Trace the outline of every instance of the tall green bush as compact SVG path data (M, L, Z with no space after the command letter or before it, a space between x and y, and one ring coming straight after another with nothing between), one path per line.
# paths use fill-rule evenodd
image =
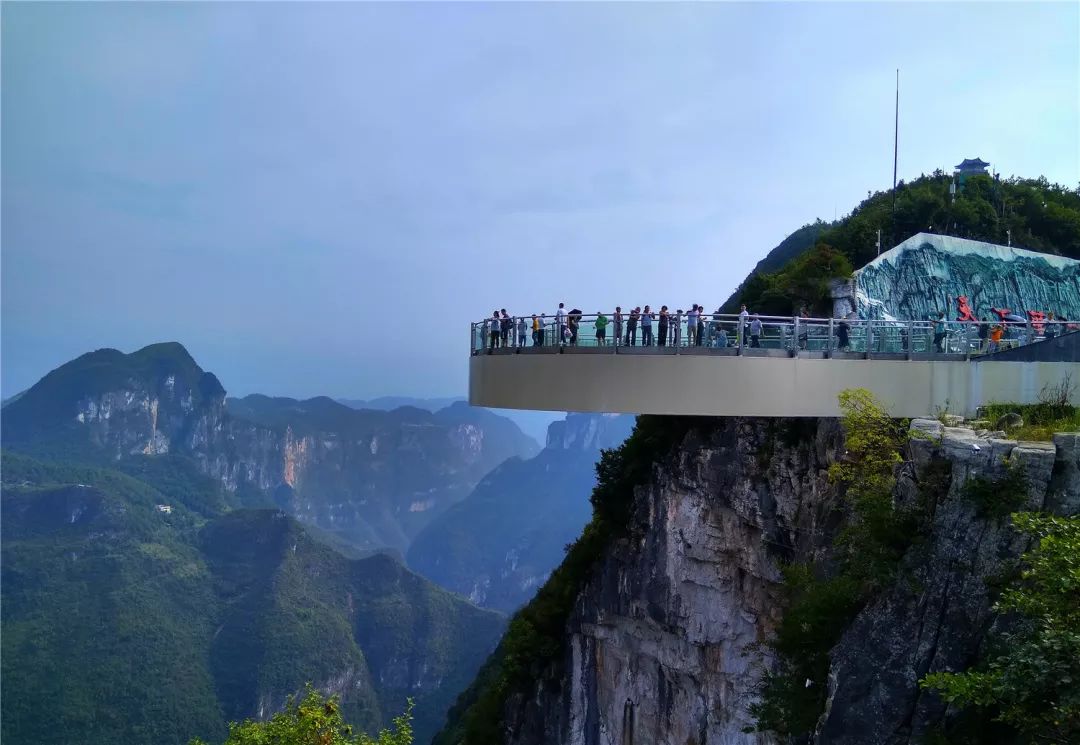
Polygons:
M920 683L925 688L937 691L947 702L961 706L996 710L996 719L1014 727L1030 742L1080 743L1080 518L1018 512L1011 517L1016 530L1035 539L1034 547L1022 556L1027 569L1002 594L994 609L1002 614L1015 614L1017 620L992 648L996 650L980 665L964 672L937 672L925 676Z

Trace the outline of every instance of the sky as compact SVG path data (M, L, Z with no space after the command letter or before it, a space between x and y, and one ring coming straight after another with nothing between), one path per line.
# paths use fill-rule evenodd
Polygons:
M203 368L216 373L230 394L352 397L461 395L467 388L468 323L504 306L513 314L552 313L560 300L589 312L627 305L719 305L771 247L805 223L844 215L871 191L891 186L895 71L900 68L899 174L906 179L979 156L1004 175L1039 176L1076 188L1080 178L1080 5L1023 3L587 3L3 3L0 44L0 390L10 397L72 357L105 346L131 351L157 341L182 341Z

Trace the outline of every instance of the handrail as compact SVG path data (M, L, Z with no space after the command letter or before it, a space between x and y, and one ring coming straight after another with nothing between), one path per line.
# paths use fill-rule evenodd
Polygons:
M968 359L999 349L1014 347L1080 330L1080 324L1068 320L1006 321L850 319L750 314L699 313L696 324L689 325L690 313L669 312L662 322L659 312L650 310L651 318L624 310L617 321L615 313L574 313L564 309L562 319L556 314L496 317L470 323L470 354L516 351L541 347L608 347L614 354L629 347L671 348L676 354L692 347L733 350L737 355L756 348L785 350L794 357L800 352L818 352L827 355L903 355L947 354ZM996 327L1001 329L1001 339L994 340Z

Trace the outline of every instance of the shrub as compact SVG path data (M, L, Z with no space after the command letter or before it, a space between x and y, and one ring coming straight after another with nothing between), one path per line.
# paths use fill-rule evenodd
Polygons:
M1013 525L1021 532L1036 539L1035 546L1022 557L1027 567L1002 595L995 608L999 613L1016 614L1021 620L999 640L994 652L977 668L963 672L936 672L922 678L921 687L937 691L945 701L963 707L994 708L996 719L1018 729L1030 742L1073 743L1080 741L1080 518L1030 513L1013 514Z

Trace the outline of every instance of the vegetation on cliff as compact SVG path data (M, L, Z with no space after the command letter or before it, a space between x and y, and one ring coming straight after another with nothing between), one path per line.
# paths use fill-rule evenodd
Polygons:
M830 652L843 630L869 598L894 577L900 558L918 534L920 516L918 508L897 509L891 496L907 433L896 420L891 419L869 391L857 388L840 394L847 453L830 468L830 479L843 488L850 515L837 540L835 568L796 563L784 568L784 591L788 605L775 637L767 643L777 657L777 666L764 674L760 701L750 707L759 730L772 730L783 735L800 736L812 732L824 706Z
M611 543L626 534L633 509L635 488L648 482L655 462L669 453L694 425L694 417L640 416L631 436L618 448L603 451L597 470L597 484L591 496L593 516L580 537L567 547L565 559L531 601L514 616L499 646L483 667L473 684L460 697L448 715L448 724L434 740L434 745L501 743L505 704L510 696L523 693L539 679L559 675L566 648L566 624L576 599Z
M1011 517L1014 528L1035 540L1034 546L1021 558L1026 568L1004 591L995 606L995 611L1018 619L992 641L991 651L979 666L964 672L942 672L925 675L920 685L938 692L949 703L980 708L1015 728L1029 742L1074 743L1080 740L1080 519L1019 512Z
M828 305L827 280L849 274L852 267L860 267L875 257L878 229L885 249L919 232L933 232L1001 244L1010 243L1027 249L1080 259L1080 190L1049 183L1044 179L1018 179L996 180L984 175L968 177L954 201L949 192L952 177L939 171L897 186L894 211L892 190L878 192L865 199L851 214L816 234L811 248L792 257L782 266L766 270L757 268L741 285L735 296L724 305L729 313L745 302L755 312L786 315L796 312L802 304L822 312ZM847 260L842 262L832 258L836 252Z
M325 697L309 685L302 699L290 696L283 710L266 721L258 722L250 720L229 725L229 735L222 745L409 745L413 742L412 717L412 701L408 703L404 713L394 718L392 730L382 729L375 738L362 733L354 733L352 726L344 723L339 697ZM201 739L194 739L190 745L206 745Z

